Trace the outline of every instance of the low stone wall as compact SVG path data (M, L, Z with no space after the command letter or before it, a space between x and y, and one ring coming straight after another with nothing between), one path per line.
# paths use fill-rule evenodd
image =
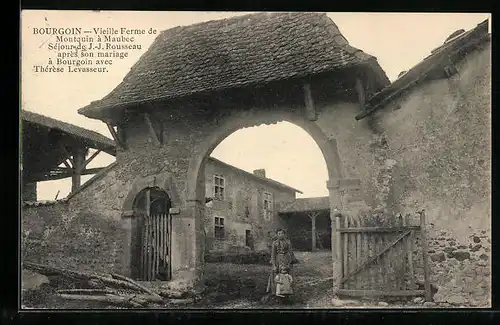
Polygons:
M222 263L245 264L251 264L270 265L271 256L269 252L263 251L258 252L248 252L244 253L230 252L215 252L209 253L205 255L205 263Z
M430 265L431 267L431 282L436 285L438 290L434 297L434 301L439 305L448 306L446 305L466 307L491 307L491 242L490 235L487 230L472 231L467 242L458 242L451 233L446 231L429 231L430 235L428 240Z
M127 238L129 233L124 227L123 223L102 216L71 210L67 202L48 205L22 207L22 256L23 260L83 271L96 272L115 272L128 275L129 265L127 259L129 247Z

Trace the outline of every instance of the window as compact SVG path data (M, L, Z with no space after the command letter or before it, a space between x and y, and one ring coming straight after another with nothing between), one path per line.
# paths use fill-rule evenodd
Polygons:
M245 206L245 217L248 218L250 217L250 211L248 206Z
M214 176L214 198L217 200L224 200L225 184L225 180L223 176L218 174L217 174L215 175Z
M273 212L273 205L272 198L272 194L268 192L264 192L264 219L266 220L270 220L272 216Z
M224 218L222 217L215 217L214 224L215 222L214 229L214 237L220 239L224 238Z

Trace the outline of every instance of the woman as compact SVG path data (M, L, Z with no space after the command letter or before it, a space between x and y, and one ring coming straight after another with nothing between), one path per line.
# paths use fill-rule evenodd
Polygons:
M298 262L293 252L290 240L286 237L284 229L278 229L276 232L276 239L272 242L271 251L271 260L272 270L270 276L269 276L267 292L271 292L274 296L276 293L276 287L275 278L279 271L283 269L289 270L288 271L291 276L292 270L292 266Z

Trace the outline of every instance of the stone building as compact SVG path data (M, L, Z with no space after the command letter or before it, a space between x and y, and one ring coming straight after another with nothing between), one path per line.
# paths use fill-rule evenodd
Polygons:
M271 238L270 234L283 225L280 221L276 207L282 202L287 202L295 199L295 194L300 191L289 186L267 178L264 169L255 170L253 174L232 166L210 156L205 166L205 179L207 203L205 210L204 226L206 239L206 251L226 251L230 250L243 251L252 251L267 250Z

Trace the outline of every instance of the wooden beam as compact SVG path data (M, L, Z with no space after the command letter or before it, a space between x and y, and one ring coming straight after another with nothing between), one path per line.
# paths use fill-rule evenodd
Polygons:
M63 151L66 153L67 157L66 159L70 166L72 166L69 168L73 168L74 164L73 153L65 146L63 146Z
M363 232L368 233L379 233L402 232L410 230L420 230L420 226L408 226L404 227L380 227L382 228L375 227L371 227L349 228L342 228L338 229L339 232L344 233L359 233Z
M430 281L430 268L428 258L428 249L426 235L426 220L425 211L423 210L419 212L420 216L421 238L421 242L423 258L424 275L424 279L425 301L432 301L432 297Z
M357 78L356 81L356 86L355 86L358 99L360 106L360 107L363 111L365 108L366 95L365 90L363 83L361 79Z
M72 157L73 155L71 151L64 145L62 147L64 152L65 152L68 158L67 159L70 163L71 161L71 166L73 165L73 161ZM73 168L72 166L71 168Z
M116 131L113 126L109 123L106 123L107 126L109 131L118 147L122 148L120 149L125 149L125 145L124 144L118 136Z
M108 123L106 123L107 126L110 133L114 140L117 144L117 145L121 144L118 142L120 142L116 131L112 125Z
M85 159L85 155L86 149L79 148L75 150L73 157L73 163L72 184L72 188L71 192L74 192L80 187L81 183L81 174L84 168Z
M308 120L313 121L317 120L317 115L314 104L311 92L310 84L306 83L303 86L304 95L306 111L306 116Z
M333 218L331 218L331 226L332 230L331 233L332 255L333 276L334 280L333 289L333 294L336 295L341 286L341 281L344 272L342 260L343 260L342 254L341 239L341 234L338 230L340 229L341 223L341 214L337 211L336 211Z
M158 135L157 131L156 131L152 122L150 118L149 113L145 112L144 114L144 118L149 130L150 134L154 140L157 145L162 145L160 137Z
M68 169L72 169L73 168L71 164L69 159L65 159L67 160L63 161L63 163Z
M87 165L102 151L100 150L98 150L95 152L84 162L83 166L85 169Z
M458 73L458 70L454 64L450 64L446 66L445 65L444 70L445 74L447 78L449 78L455 74Z
M99 172L106 167L99 167L97 168L90 168L86 169L81 172L81 175L84 175L95 174Z
M315 214L310 216L311 220L311 237L312 243L311 241L312 247L312 251L316 251L316 218L317 214Z
M316 219L321 213L321 211L312 211L307 214L311 221L311 247L312 251L316 251L317 246L316 229Z
M61 172L71 171L71 168L61 167L55 167L55 168L51 170L56 171L63 171Z
M315 218L321 214L321 211L312 211L308 213L307 212L307 216L311 219Z
M72 177L72 173L73 172L70 171L66 172L62 172L55 174L50 174L50 172L47 174L40 175L35 175L29 178L32 179L35 181L42 181L57 180ZM79 174L82 176L95 174L101 171L105 167L100 167L102 168L95 168L85 169Z

